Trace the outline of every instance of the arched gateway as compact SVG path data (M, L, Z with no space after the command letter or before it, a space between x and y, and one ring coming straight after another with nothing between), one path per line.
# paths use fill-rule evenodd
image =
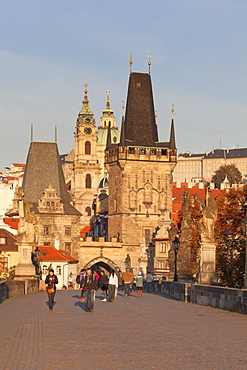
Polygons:
M100 267L109 272L113 269L121 274L121 271L119 267L111 260L105 257L96 257L87 263L84 267L86 269L90 267L95 266Z

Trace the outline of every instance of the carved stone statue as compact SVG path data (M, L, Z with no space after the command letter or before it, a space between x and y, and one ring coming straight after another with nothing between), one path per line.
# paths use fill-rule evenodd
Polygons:
M20 219L18 227L18 240L20 241L24 241L36 243L34 242L36 241L35 236L36 226L37 222L35 214L31 209L31 205L28 203L23 199L19 201L19 213Z
M126 269L131 269L131 259L128 253L125 260L126 261L124 261Z
M216 221L217 215L217 204L214 197L212 196L211 189L208 187L206 190L206 197L205 202L201 202L202 212L203 218L202 216L201 225L201 240L203 241L214 242L214 226Z
M146 245L145 238L143 238L143 243L139 246L141 247L140 250L140 258L145 259L143 258L147 258L147 253L146 248L147 250Z

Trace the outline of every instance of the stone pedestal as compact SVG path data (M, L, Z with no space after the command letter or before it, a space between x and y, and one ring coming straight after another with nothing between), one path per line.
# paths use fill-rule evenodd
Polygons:
M32 263L31 257L34 245L34 243L32 242L23 241L18 243L19 257L19 262L16 267L15 272L15 278L26 277L24 278L29 278L36 277L35 268L33 264Z
M215 253L216 247L214 243L212 242L203 242L201 246L200 268L200 271L198 275L198 283L201 284L210 285L217 284L218 279L215 270Z

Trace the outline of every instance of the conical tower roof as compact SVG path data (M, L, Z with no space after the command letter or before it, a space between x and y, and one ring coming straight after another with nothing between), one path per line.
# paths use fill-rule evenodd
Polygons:
M26 201L34 206L34 210L37 214L39 201L44 193L44 189L46 189L50 186L55 189L64 207L64 214L81 215L70 203L72 200L70 193L66 189L64 177L57 145L55 142L31 142L27 159L24 176L23 183L24 197Z
M129 145L138 146L154 146L158 141L158 137L157 126L155 120L155 115L153 97L151 79L150 73L131 72L130 75L127 99L124 130L125 130L124 135L125 139L128 140Z

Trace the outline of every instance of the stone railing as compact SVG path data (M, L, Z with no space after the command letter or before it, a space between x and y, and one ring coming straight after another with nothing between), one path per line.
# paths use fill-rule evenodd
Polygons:
M0 283L0 303L7 299L19 296L26 294L37 292L39 289L39 280L37 279L29 279L24 281L12 280L1 280Z
M209 306L233 312L237 312L243 314L247 314L247 290L238 289L222 287L214 286L198 285L192 284L190 290L191 302L201 305Z
M247 314L247 290L237 289L218 286L211 286L179 282L166 281L161 283L157 281L153 281L152 287L152 291L159 293L165 294L176 299L181 301L188 302L200 305L208 306L242 314Z
M190 302L190 289L191 285L190 283L186 283L174 282L166 281L168 282L162 282L161 285L161 293L166 294L176 299L186 302Z

